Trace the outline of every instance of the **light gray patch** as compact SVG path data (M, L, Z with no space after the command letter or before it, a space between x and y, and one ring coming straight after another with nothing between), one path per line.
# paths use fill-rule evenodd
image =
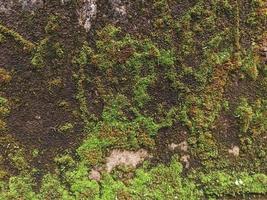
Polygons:
M0 12L3 13L10 14L13 10L14 12L15 7L19 6L23 10L33 11L39 8L43 7L44 3L44 0L0 0Z
M71 0L61 0L61 4L63 5L67 3L71 2Z
M116 14L120 16L125 16L127 14L126 7L121 0L109 0L113 10L115 13Z
M188 148L188 144L187 141L182 141L184 142L179 143L179 145L178 145L181 151L187 152L189 147Z
M237 146L233 146L232 148L228 150L229 154L231 154L235 156L236 157L238 157L240 152L240 148Z
M21 2L22 8L22 9L27 10L35 10L35 9L43 7L44 3L43 0L19 0L20 4Z
M79 24L84 27L87 32L91 29L92 23L95 20L97 12L97 0L80 0L79 3L79 7L77 11L78 15Z
M14 7L14 1L12 0L0 0L0 13L10 13L12 10L13 5Z
M190 161L190 155L183 155L180 160L181 162L185 164L185 168L188 169L190 165L189 159Z
M91 180L100 181L101 179L101 175L99 171L94 169L93 168L90 172L89 177Z
M141 149L135 152L134 151L120 150L115 150L117 149L113 150L112 151L109 157L106 158L106 166L107 172L111 172L115 167L121 165L130 166L136 168L136 166L144 161L149 155L147 151L143 149Z
M180 145L173 143L172 143L168 145L168 148L173 151Z

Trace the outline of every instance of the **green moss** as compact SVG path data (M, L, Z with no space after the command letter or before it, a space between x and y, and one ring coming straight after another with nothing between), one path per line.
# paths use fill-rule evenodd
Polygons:
M73 191L75 199L98 199L97 197L99 194L99 186L96 181L84 180L77 180L73 185L72 183L71 190ZM109 199L111 199L110 196Z
M251 122L253 118L253 110L251 106L250 107L246 99L242 98L240 103L235 112L235 115L240 119L241 127L241 131L243 132L247 132Z
M206 174L200 175L201 184L205 185L203 189L204 189L204 193L208 196L213 197L220 197L228 194L229 195L235 196L239 194L251 193L258 194L264 194L267 192L266 189L266 183L267 179L266 175L262 174L258 174L250 175L249 173L245 172L234 172L228 173L221 171L217 171L209 174Z
M11 81L12 77L10 73L6 70L4 68L0 68L0 83L4 84L5 83L9 83Z
M0 199L93 199L99 200L128 199L215 199L238 195L257 194L266 194L266 175L258 172L265 172L267 146L264 139L267 125L265 91L265 67L256 53L265 26L266 16L264 0L243 1L214 0L184 1L155 0L150 2L144 2L137 7L144 7L140 13L145 13L145 17L149 16L151 22L145 25L152 28L144 31L141 23L133 33L110 24L105 24L97 31L91 30L90 35L95 35L95 41L86 42L80 47L71 45L86 35L79 31L73 35L68 35L64 45L58 36L64 35L60 27L61 22L68 23L69 14L61 18L61 14L50 15L45 30L45 36L36 45L26 40L17 33L0 25L0 43L11 38L32 52L31 63L36 69L48 68L38 71L40 78L46 78L49 92L64 111L71 111L72 83L68 76L71 71L76 82L76 99L79 104L79 112L75 110L83 125L84 140L74 153L68 148L67 153L54 159L57 168L49 173L44 169L53 167L49 165L40 166L44 175L38 192L39 184L32 180L35 174L27 172L32 161L34 167L46 151L30 151L28 155L21 146L12 143L4 137L0 141L4 159L0 164L0 186L1 190ZM154 156L153 163L149 161L137 169L127 169L117 168L110 174L105 174L105 158L111 149L121 149L136 150L141 148L149 150ZM180 154L179 148L171 153L168 148L169 143L180 139L188 141L189 150L181 155L190 156L190 167L185 171L175 157L170 163L162 164L161 159L166 163L169 154ZM19 78L11 82L11 74L0 67L1 96L5 96L4 92L8 90L8 97L17 88L15 84L26 81ZM10 112L11 104L6 98L0 97L0 133L9 136L6 118ZM235 110L235 115L240 127L240 135L232 122L231 113L240 93L250 97L250 101L243 99ZM74 123L67 122L59 125L58 130L63 133L74 133ZM227 155L227 150L238 142L240 149L240 156ZM241 76L244 72L250 79L238 81L238 93L232 93L236 77ZM98 170L102 176L99 181L89 179L92 168ZM61 93L51 92L55 87L62 89L66 101L62 100ZM23 105L23 99L21 104L15 105L13 117L17 117L17 112ZM238 134L240 141L224 140L225 137L236 138ZM12 176L13 171L17 171L20 176ZM69 5L78 7L74 2L63 6ZM240 172L239 168L250 173ZM71 23L71 29L77 26ZM186 137L181 130L185 129ZM14 99L20 98L15 95Z
M85 73L85 69L86 65L88 65L92 54L92 50L89 46L87 42L84 42L82 47L78 54L73 58L72 62L78 69L78 73L74 73L73 75L76 80L77 84L77 91L76 98L79 102L80 106L80 115L84 123L85 127L86 130L87 128L87 131L90 131L91 127L92 124L95 119L95 116L89 112L88 106L87 103L87 99L85 93L84 85L87 80L87 78Z
M92 49L90 48L88 43L86 42L84 42L82 47L77 56L74 57L72 63L81 67L85 67L89 62L91 60L89 60L92 54Z
M3 97L0 96L0 132L4 132L7 131L7 123L5 121L5 117L7 117L9 115L10 111L10 106L7 99Z
M102 193L100 199L106 200L119 198L119 196L118 196L121 192L122 191L126 189L125 185L120 181L114 180L112 176L108 174L105 174L102 181L101 180L102 189Z
M59 18L54 15L50 15L48 21L46 27L45 26L46 35L45 37L41 39L35 48L32 54L31 64L38 69L43 68L47 63L51 63L51 61L58 61L61 59L63 59L65 54L63 46L60 42L56 41L58 40L56 34L60 27L59 24Z
M201 133L198 138L192 137L188 139L189 144L193 147L191 153L192 151L193 156L198 157L202 162L202 164L206 167L212 167L214 162L210 162L211 160L215 160L219 157L217 142L216 140L211 133L205 132L206 133Z
M159 64L165 67L169 67L174 65L175 63L175 58L176 60L174 53L169 50L161 50L160 53L160 55L158 59L159 59Z
M58 101L58 106L61 108L68 109L70 107L70 103L68 101L64 100L63 100L59 102Z
M0 170L0 181L6 179L4 178L8 177L8 172L4 170ZM1 198L1 193L0 196Z
M40 153L38 149L34 149L32 152L32 156L35 158L38 157L38 156Z
M7 126L6 122L5 122L2 120L0 120L0 132L4 132L7 131Z
M63 168L67 167L71 167L75 166L75 162L73 158L69 155L68 154L66 155L59 156L55 158L55 162L59 165L65 167Z
M62 45L58 42L56 42L53 46L53 48L57 57L59 58L63 58L64 56L64 49Z
M243 66L242 64L241 70L245 72L251 79L256 80L259 74L258 67L259 69L259 58L255 55L254 54L252 51L249 51L243 61Z
M60 128L58 128L59 132L66 134L64 133L69 133L73 132L74 128L73 124L69 122L66 122L66 123L58 127Z
M47 174L43 177L40 190L40 194L38 199L55 199L60 200L58 199L67 200L73 200L74 198L69 195L68 191L61 183L56 175L51 174Z
M33 181L29 174L22 174L18 176L14 176L10 178L7 184L3 184L3 181L1 184L1 189L0 198L9 200L10 199L28 199L37 200L37 194L34 192L33 187Z
M134 90L134 99L138 106L141 108L147 103L150 99L151 98L147 92L147 89L149 85L154 82L152 77L146 76L148 77L142 78L137 77L138 81L136 83Z
M181 176L182 169L182 165L173 159L169 166L160 165L147 171L143 169L136 170L136 176L131 182L129 187L129 191L133 199L176 199L200 199L202 196L202 192L198 191L196 185L188 180L184 180Z
M100 186L96 181L88 179L89 175L89 168L81 162L80 164L73 169L72 169L67 172L66 171L65 177L67 182L70 186L70 190L72 193L75 199L93 199L91 200L97 199L95 200L100 199L99 196L101 191L100 190Z
M35 50L32 57L31 62L32 65L37 68L43 68L45 65L44 56L45 58L45 53L48 43L49 42L47 38L44 39L40 41L40 42L35 49Z
M50 91L53 91L53 89L58 88L62 88L64 84L61 77L59 76L60 77L56 77L51 80L48 81L48 86Z
M28 163L26 159L25 152L24 153L23 149L16 149L16 146L15 146L8 155L8 157L11 161L14 167L22 171L28 168L29 167Z
M55 15L50 15L48 19L47 25L45 26L45 30L47 34L52 34L56 33L59 29L60 25L59 27L59 17Z
M6 37L2 34L0 34L0 44L4 43L6 41Z
M93 135L91 136L89 136L77 150L78 155L79 155L84 162L90 165L95 165L101 162L103 158L103 153L104 147L106 147L108 143L108 141L102 140L97 137L98 136Z
M245 133L249 131L251 133L254 135L258 135L263 134L267 127L266 112L265 113L266 106L266 101L264 100L259 99L253 104L252 105L248 103L247 99L243 98L240 101L240 103L236 109L235 114L239 121L241 127L241 131Z
M0 116L3 117L7 116L9 114L10 110L9 104L7 99L5 98L0 96Z
M21 44L25 49L25 50L32 51L34 49L35 45L35 44L27 40L22 36L18 33L0 24L0 32L5 36L11 37L17 42Z

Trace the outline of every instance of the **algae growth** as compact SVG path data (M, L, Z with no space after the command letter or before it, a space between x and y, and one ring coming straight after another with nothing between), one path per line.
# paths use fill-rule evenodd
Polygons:
M263 0L152 0L148 1L94 0L82 0L40 1L0 1L0 188L0 199L26 199L76 200L88 199L119 200L226 199L267 199L267 95L267 2Z

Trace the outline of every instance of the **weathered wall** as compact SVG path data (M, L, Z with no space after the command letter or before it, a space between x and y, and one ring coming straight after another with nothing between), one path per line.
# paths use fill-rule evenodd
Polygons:
M77 3L77 21L78 19L80 25L83 26L86 31L90 31L92 24L97 17L98 7L98 0L78 0ZM44 7L46 3L44 0L0 0L0 13L5 13L7 16L12 14L20 9L26 11L30 11L34 12L35 10L40 9ZM121 17L127 14L127 12L126 5L120 0L108 0L108 3L111 5L112 11L116 17ZM68 3L72 0L57 0L63 5Z

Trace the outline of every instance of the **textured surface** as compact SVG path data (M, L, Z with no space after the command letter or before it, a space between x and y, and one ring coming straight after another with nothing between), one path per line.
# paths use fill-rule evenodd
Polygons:
M0 1L0 199L53 200L161 200L186 199L190 200L235 199L266 199L267 191L267 68L266 64L267 14L266 0L153 0L149 1L137 0L27 0Z

